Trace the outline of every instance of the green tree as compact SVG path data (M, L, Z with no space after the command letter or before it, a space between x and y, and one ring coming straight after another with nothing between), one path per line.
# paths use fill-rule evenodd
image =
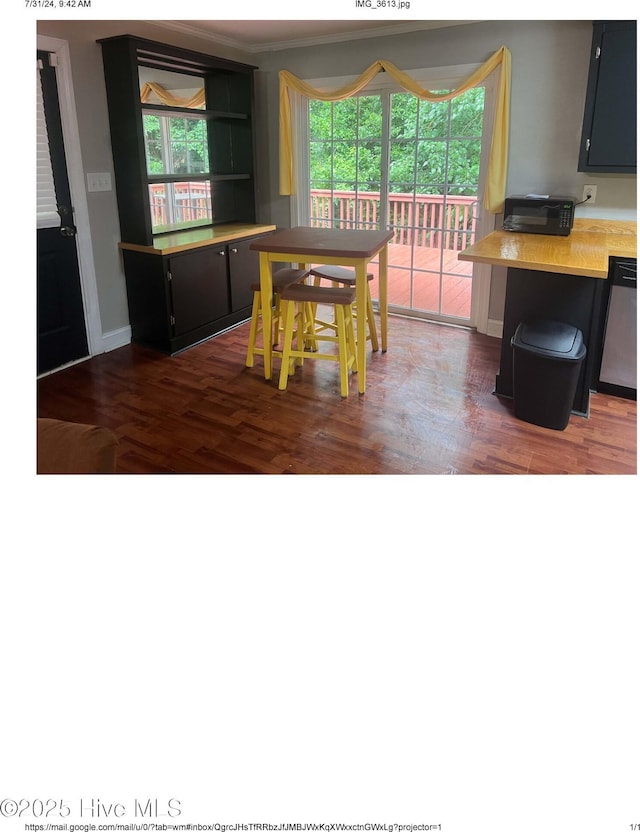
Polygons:
M169 116L158 116L154 114L144 114L143 119L147 160L147 170L149 174L174 174L205 173L209 171L207 131L206 119ZM168 137L169 153L166 152L163 134L163 125Z
M420 100L408 93L395 93L391 98L389 181L392 192L412 191L415 186L420 193L451 193L452 185L460 195L475 194L479 170L484 99L484 88L475 88L450 101L434 102ZM375 191L379 189L383 162L381 151L382 105L380 95L354 97L336 102L309 101L311 188L328 189L331 183L339 190Z

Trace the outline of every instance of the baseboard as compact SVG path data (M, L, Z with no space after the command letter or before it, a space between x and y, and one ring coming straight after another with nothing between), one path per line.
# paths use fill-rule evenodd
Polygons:
M488 319L487 324L487 330L486 334L492 337L502 339L503 333L503 321L494 319Z
M106 333L103 333L102 338L102 348L101 352L108 352L121 347L127 345L131 342L131 326L126 326L119 329Z

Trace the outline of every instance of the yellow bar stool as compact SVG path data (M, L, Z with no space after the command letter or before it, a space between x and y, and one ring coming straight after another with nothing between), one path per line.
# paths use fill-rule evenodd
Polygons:
M274 347L278 345L283 326L280 302L280 294L283 288L292 284L305 280L309 276L309 271L304 269L282 268L274 273L272 277L273 287L272 305L274 310L273 321L273 338L272 343ZM254 292L246 362L246 367L253 367L255 355L264 355L264 347L258 347L258 336L262 334L261 298L260 283L256 282L250 287Z
M280 293L280 299L284 324L282 359L279 380L279 390L286 390L288 378L293 372L296 363L300 364L307 358L339 362L341 397L347 397L349 390L349 371L357 372L356 344L352 310L356 292L355 287L325 287L296 283L283 288ZM330 335L314 331L315 309L318 304L334 306L335 324L335 332ZM308 346L310 332L313 336L314 346L316 341L323 341L337 343L338 352L309 351ZM295 332L296 316L296 306L298 311Z
M334 285L339 284L355 288L356 282L356 278L354 270L341 266L333 266L326 265L316 267L311 269L310 275L316 278L322 278L332 282ZM371 342L372 351L378 351L379 347L377 332L372 301L369 284L373 279L374 275L368 272L367 277L367 307L366 311L368 330L367 340Z

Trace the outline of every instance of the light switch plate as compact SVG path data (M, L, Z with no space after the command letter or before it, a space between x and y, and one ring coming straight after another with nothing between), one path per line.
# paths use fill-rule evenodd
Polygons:
M87 188L89 192L110 191L112 190L111 177L110 173L106 172L102 173L87 173Z

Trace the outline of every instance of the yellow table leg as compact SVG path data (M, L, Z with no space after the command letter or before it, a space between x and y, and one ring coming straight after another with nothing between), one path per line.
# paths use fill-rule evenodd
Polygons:
M388 312L388 245L386 245L380 250L379 257L379 309L381 333L381 348L382 352L387 352Z
M367 323L366 308L367 270L367 262L364 260L356 262L356 297L357 319L357 333L356 331L357 347L358 389L360 394L364 394L366 389L366 327Z
M272 301L273 289L271 264L268 253L264 252L260 252L260 273L262 328L263 332L264 360L264 373L265 379L270 380L272 372Z

